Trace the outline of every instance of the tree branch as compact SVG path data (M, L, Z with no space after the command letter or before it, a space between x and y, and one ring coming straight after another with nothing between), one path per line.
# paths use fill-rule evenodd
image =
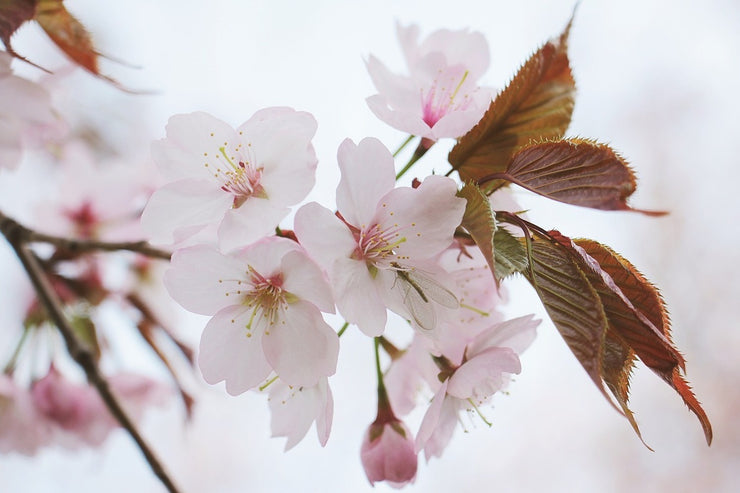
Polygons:
M108 409L114 417L133 439L145 457L151 468L170 493L178 493L178 490L157 457L138 431L132 420L124 410L116 396L112 393L107 381L99 369L93 353L80 343L63 313L62 304L41 267L38 260L27 244L29 230L0 212L0 230L17 255L28 275L42 304L64 338L69 354L83 369L90 384L94 386Z
M154 258L170 260L171 252L155 248L145 241L125 242L108 242L95 240L77 239L62 237L41 233L24 226L0 211L0 230L4 231L9 228L14 229L18 239L21 243L41 242L51 244L59 248L72 252L105 251L130 251Z

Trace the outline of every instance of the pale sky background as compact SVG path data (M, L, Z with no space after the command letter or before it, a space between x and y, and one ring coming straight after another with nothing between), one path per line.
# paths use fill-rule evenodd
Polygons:
M672 315L674 340L687 358L688 377L714 425L715 443L707 449L698 421L686 409L678 395L641 365L635 372L631 402L646 440L656 451L647 451L622 417L604 400L546 318L536 341L522 357L523 371L487 414L494 425L458 429L443 457L420 465L416 483L406 488L409 492L538 491L698 491L731 492L740 484L740 426L740 338L738 298L738 198L740 50L740 6L735 0L687 1L651 0L581 1L570 37L571 64L579 90L570 134L607 141L634 165L640 186L631 203L638 208L670 210L670 216L657 219L626 213L606 213L566 206L517 192L533 223L605 242L629 259L662 289ZM162 137L168 116L202 109L237 126L263 106L285 105L313 113L320 124L314 143L320 161L315 192L308 198L329 205L337 181L336 150L342 139L375 136L394 149L405 137L374 118L363 100L375 92L362 62L371 52L397 71L404 69L394 23L418 23L425 34L440 28L479 30L488 40L493 60L482 83L502 88L527 56L548 38L559 34L573 11L573 1L419 1L327 2L133 0L118 2L66 0L67 8L87 24L101 51L143 67L137 70L106 62L103 69L129 87L154 90L155 95L127 96L80 71L60 82L82 120L93 120L119 149L141 157L152 140ZM151 413L142 429L184 492L372 492L358 459L362 435L375 414L375 387L370 340L351 329L342 339L338 373L330 380L336 403L331 439L322 450L313 431L292 451L283 454L284 439L269 439L269 414L264 396L250 394L231 399L220 387L205 388L193 424L185 425L179 405ZM128 436L118 431L101 450L68 453L49 449L30 459L14 455L0 457L0 491L164 492ZM0 173L0 208L25 220L32 218L24 205L50 188L23 173ZM20 272L6 245L0 246L2 326L15 331L18 297L12 287ZM14 47L45 66L62 67L65 63L36 26L20 31ZM512 315L544 311L527 284L517 280L510 285ZM424 160L427 171L444 158L450 142L442 142ZM188 321L195 340L204 318ZM419 416L413 416L409 426L416 431ZM24 67L22 72L38 78L39 73ZM391 490L381 483L374 491Z

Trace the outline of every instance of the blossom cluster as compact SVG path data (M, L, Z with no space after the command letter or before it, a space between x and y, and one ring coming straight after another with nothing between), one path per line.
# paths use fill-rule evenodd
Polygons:
M12 74L5 55L0 56L0 83L14 89L0 99L0 125L7 129L0 151L0 167L15 168L25 147L43 147L57 159L63 193L37 205L37 225L48 234L94 241L146 241L173 254L162 280L168 295L187 310L210 317L201 332L196 362L206 383L222 383L231 396L257 390L268 394L273 436L286 437L286 451L300 442L314 423L321 446L327 443L331 430L334 404L329 379L336 373L342 333L355 328L374 342L378 377L377 418L366 430L359 452L369 480L400 486L415 480L419 452L428 459L442 454L464 412L488 422L483 407L521 370L519 356L533 340L538 322L530 315L506 321L500 311L507 295L495 280L484 254L461 226L468 202L460 194L461 184L448 176L415 177L411 186L397 186L398 177L440 139L462 137L479 121L491 102L492 89L477 85L489 62L488 47L480 32L440 30L420 41L417 26L397 27L409 73L396 75L373 55L365 63L378 92L366 100L371 111L386 124L421 139L410 163L397 175L394 155L375 137L340 142L335 159L341 175L332 209L316 202L303 203L313 188L318 161L313 144L318 124L310 113L280 106L260 109L237 128L203 111L171 116L164 138L153 143L150 154L161 175L156 178L143 166L98 165L91 149L65 132L46 89ZM160 295L150 285L161 265L143 255L118 255L117 271L108 255L86 254L58 246L53 254L44 258L47 275L98 360L110 350L96 316L107 307L135 313L136 328L171 373L188 411L193 402L152 333L160 329L190 358L189 348L168 331ZM62 372L59 353L50 357L46 374L33 374L28 385L19 384L17 360L26 334L0 379L0 450L31 454L54 442L68 448L99 446L118 424L97 392ZM137 419L148 406L163 403L169 395L161 383L122 372L109 378L110 386ZM34 300L26 314L26 331L49 326L46 311ZM402 419L419 406L427 410L415 434ZM340 329L327 323L329 313L346 321ZM392 341L403 330L409 343L405 348Z
M190 311L211 317L201 335L198 362L203 376L208 383L224 382L227 393L235 395L254 389L269 390L273 435L287 437L286 449L298 444L315 420L321 445L328 440L334 407L328 378L336 372L341 335L348 325L381 342L392 361L384 373L379 368L378 418L367 431L362 447L362 461L371 484L384 479L397 486L414 480L420 450L429 458L440 455L452 436L461 411L475 411L486 421L481 407L521 369L518 356L533 339L538 322L529 315L505 322L498 311L503 295L477 245L457 234L466 208L466 200L458 196L459 184L450 178L436 175L414 180L412 187L397 186L394 156L379 140L369 137L357 142L348 139L340 144L336 155L341 177L336 192L336 211L312 201L297 208L292 226L286 227L283 220L311 191L318 161L311 141L318 125L309 113L281 107L263 108L236 129L203 111L170 117L165 138L152 144L153 158L168 182L154 192L142 214L142 225L153 243L174 248L171 266L164 276L170 296ZM408 76L394 75L372 55L366 65L379 93L366 101L374 113L391 126L422 138L421 153L441 138L463 136L481 117L491 101L491 91L476 84L488 64L488 49L481 33L438 31L419 44L417 27L397 27L409 68ZM399 349L388 338L389 311L401 317L414 335L409 348ZM420 404L429 408L415 439L400 418ZM323 316L337 312L347 323L339 332L328 325Z

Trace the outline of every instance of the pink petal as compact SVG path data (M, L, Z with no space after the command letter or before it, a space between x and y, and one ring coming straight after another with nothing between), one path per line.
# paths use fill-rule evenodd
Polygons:
M521 367L518 356L509 348L503 348L493 347L485 350L466 362L450 377L447 392L451 395L463 400L471 398L478 399L485 399L501 389L505 382L503 373L512 373L517 374L521 371Z
M289 208L281 206L275 202L255 197L251 197L238 208L227 210L218 230L219 245L222 251L227 252L249 245L266 236L273 234L280 221L290 212Z
M296 386L313 386L323 377L335 374L339 348L338 337L329 325L325 323L318 309L309 302L299 301L289 305L283 312L284 316L274 325L267 329L262 338L262 345L266 359L284 382Z
M439 424L441 416L443 404L445 399L449 380L445 380L437 391L432 400L429 407L426 412L416 436L415 443L415 449L417 453L421 450L425 448L427 443L431 438Z
M342 176L337 191L337 208L347 222L362 229L370 226L379 200L395 186L395 174L393 157L387 149L379 140L372 138L365 138L357 146L349 139L344 140L338 149L338 161Z
M384 197L374 219L384 228L398 228L405 240L393 250L400 256L415 259L424 259L440 253L452 243L454 231L460 223L465 209L465 200L456 196L457 186L453 180L439 176L428 176L417 189L406 187L394 189Z
M480 333L476 337L468 346L468 357L472 357L492 347L504 347L511 348L515 353L520 354L533 342L536 336L536 328L540 324L541 320L534 319L534 315L530 314L503 322L495 325Z
M243 263L220 253L212 247L206 246L194 246L188 248L177 250L173 255L170 269L165 273L164 282L170 295L185 308L196 313L207 315L212 315L226 306L240 303L232 293L231 297L225 295L236 290L236 281L246 281L245 268Z
M225 380L227 393L237 395L257 386L270 374L271 368L263 353L261 341L262 327L255 327L252 331L253 337L247 337L245 327L250 321L251 311L242 306L230 306L218 312L207 324L201 337L198 361L204 379L212 385Z
M201 226L220 221L233 202L233 197L215 187L209 182L198 180L181 180L167 185L154 192L142 214L142 226L152 242L162 244L171 244L179 240L178 233L187 230L192 234L192 227Z
M318 262L320 266L327 270L331 269L337 258L346 258L351 256L357 246L355 239L345 224L340 221L331 211L315 202L311 202L300 208L295 215L294 230L300 243L314 260Z
M364 261L359 261L345 258L336 260L331 273L332 286L334 290L337 308L347 322L357 325L368 337L376 337L382 334L385 329L387 318L386 306L378 293L376 285Z
M171 116L166 126L166 139L154 142L152 146L152 155L160 170L169 180L188 178L211 179L213 173L210 168L216 169L221 158L220 147L224 147L227 153L239 144L237 134L230 125L204 112L195 112L188 114L182 114Z
M303 252L296 251L285 254L280 265L283 273L283 288L288 292L315 305L323 312L334 313L334 302L331 289L320 268Z

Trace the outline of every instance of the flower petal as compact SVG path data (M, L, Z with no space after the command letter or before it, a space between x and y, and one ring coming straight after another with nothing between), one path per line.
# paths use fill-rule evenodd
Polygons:
M266 358L280 378L291 386L312 386L317 384L320 378L335 374L339 348L338 337L329 325L325 323L318 309L307 301L298 301L289 305L284 311L282 318L268 329L262 337L262 345Z
M262 328L256 327L251 331L253 337L248 337L245 328L250 321L251 312L243 306L228 306L217 313L207 324L201 337L198 361L204 379L212 385L225 380L227 393L237 395L257 386L270 374L271 368L264 355L261 342Z

